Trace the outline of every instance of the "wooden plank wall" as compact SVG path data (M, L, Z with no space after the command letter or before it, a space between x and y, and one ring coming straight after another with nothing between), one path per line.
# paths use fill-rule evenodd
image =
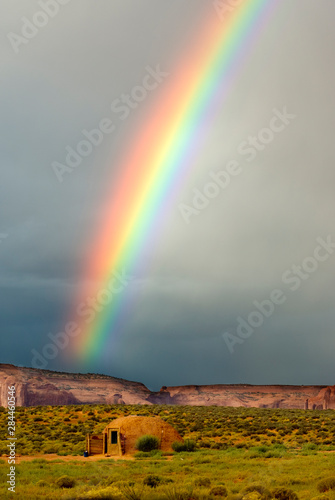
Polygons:
M86 450L88 451L89 455L103 454L103 436L101 435L87 435L86 438Z

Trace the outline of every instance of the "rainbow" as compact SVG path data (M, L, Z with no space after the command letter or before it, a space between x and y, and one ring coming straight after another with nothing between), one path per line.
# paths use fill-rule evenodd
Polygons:
M232 85L240 72L253 44L278 0L244 0L221 20L213 6L207 14L202 33L194 39L174 69L162 84L145 125L134 138L129 152L125 154L118 166L119 178L112 184L117 186L111 192L104 210L104 216L93 246L90 250L91 257L84 270L86 281L92 284L82 289L77 303L95 288L95 294L109 282L115 270L125 270L131 274L141 262L141 254L167 211L175 193L184 183L192 166L192 162L208 132L216 111L224 102ZM73 339L72 352L77 361L84 364L98 359L110 338L122 327L129 298L126 285L124 291L116 294L111 303L93 318L80 319L80 334ZM78 311L72 311L72 318Z

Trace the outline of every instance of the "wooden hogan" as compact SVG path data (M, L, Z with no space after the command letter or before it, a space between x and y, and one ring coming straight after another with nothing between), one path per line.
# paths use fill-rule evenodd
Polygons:
M178 441L183 442L182 438L174 428L159 417L128 416L115 419L104 429L101 435L92 435L88 434L86 437L86 451L91 455L103 454L106 456L120 456L126 454L132 454L138 451L135 447L137 441L141 436L149 434L155 436L159 439L159 449L163 451L171 451L173 442Z

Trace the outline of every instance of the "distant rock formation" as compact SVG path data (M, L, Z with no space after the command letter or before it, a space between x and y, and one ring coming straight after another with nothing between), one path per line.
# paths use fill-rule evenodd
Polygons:
M143 384L120 379L103 375L91 374L77 374L56 372L45 370L29 368L19 368L12 365L0 364L0 406L7 406L8 386L15 385L16 389L17 406L59 405L82 404L148 404L147 399L151 393Z
M122 398L122 394L114 394L112 401L112 404L125 404L124 400Z
M152 392L143 384L104 375L63 373L31 368L20 368L7 364L0 364L0 406L7 406L8 386L16 385L16 402L17 406L89 404L163 404L183 405L248 407L271 408L335 409L335 386L288 386L278 385L266 386L241 384L231 385L194 385L170 387L163 386L159 392Z
M167 400L168 394L170 404L183 405L214 405L218 406L274 408L293 408L302 409L306 408L306 400L309 400L308 406L311 410L314 403L316 409L335 409L335 386L331 387L323 386L304 386L272 385L266 386L241 384L233 385L216 385L167 387L150 397L150 401L160 405Z
M331 386L327 387L323 387L320 391L318 395L312 398L311 399L309 403L310 403L310 408L317 409L335 409L335 386Z
M148 402L152 403L153 404L175 404L177 403L173 403L173 400L170 395L169 391L168 391L166 386L163 386L157 394L157 392L153 393L152 392L148 398Z

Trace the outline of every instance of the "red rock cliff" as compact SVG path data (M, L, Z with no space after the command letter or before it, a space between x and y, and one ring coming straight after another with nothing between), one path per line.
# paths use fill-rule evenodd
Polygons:
M8 386L15 385L16 389L17 406L57 405L80 404L148 404L147 399L151 392L143 384L102 375L62 373L30 368L18 368L12 365L0 364L0 406L7 406L7 400Z
M0 364L0 406L7 406L8 386L16 385L16 406L58 405L81 404L156 404L233 406L273 408L286 408L335 409L335 386L285 386L281 385L263 386L257 386L244 384L234 385L208 385L200 386L194 385L171 387L164 387L158 392L152 392L143 384L103 375L62 373L30 368L19 368L12 365Z

